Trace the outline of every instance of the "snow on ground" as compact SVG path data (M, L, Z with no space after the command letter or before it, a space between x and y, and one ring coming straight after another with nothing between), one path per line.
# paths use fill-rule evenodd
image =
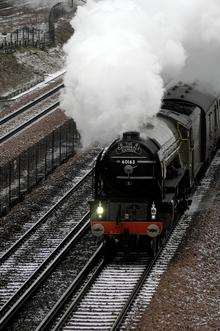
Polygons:
M10 94L12 92L18 90L31 82L35 84L39 82L39 80L44 80L46 76L57 73L56 72L64 69L64 55L61 47L57 46L58 47L53 48L43 51L35 49L22 49L13 54L3 55L5 54L0 54L0 94L1 96Z
M16 52L15 55L16 58L18 63L32 68L33 72L38 75L38 74L42 75L48 75L56 72L57 71L62 69L64 64L64 55L62 50L59 46L55 48L51 48L46 51L34 50L28 50L28 49L24 52Z
M0 96L5 96L24 87L29 88L30 84L37 84L40 80L44 81L44 77L54 73L64 68L64 54L62 48L62 44L72 35L73 30L69 22L73 14L72 12L70 14L59 19L56 23L56 27L55 31L57 43L57 47L47 49L43 51L39 49L31 48L19 48L14 54L8 54L0 53ZM48 24L49 14L52 3L47 1L38 0L38 6L36 6L37 1L9 1L5 0L4 3L12 5L5 9L0 6L0 40L15 30L27 26L41 28ZM5 106L0 102L0 112ZM35 3L35 7L31 5ZM54 5L55 0L52 1Z
M49 83L50 83L58 78L63 76L65 72L65 69L61 69L54 73L50 74L45 77L43 81L38 84L35 85L31 88L26 91L15 96L10 99L10 101L13 101L18 99L29 93L42 88Z

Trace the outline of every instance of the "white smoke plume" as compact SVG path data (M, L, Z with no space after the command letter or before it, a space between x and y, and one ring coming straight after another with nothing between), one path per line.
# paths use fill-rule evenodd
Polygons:
M205 84L220 83L220 77L217 73L218 69L217 62L220 49L220 7L219 0L212 0L208 2L204 0L104 0L100 1L88 0L86 5L78 8L77 14L71 22L76 32L64 48L67 55L67 72L65 78L65 91L63 97L63 106L69 116L74 118L81 133L84 145L96 141L107 142L125 130L137 130L147 119L158 111L166 83L171 80L178 79L184 79L188 81L200 80Z

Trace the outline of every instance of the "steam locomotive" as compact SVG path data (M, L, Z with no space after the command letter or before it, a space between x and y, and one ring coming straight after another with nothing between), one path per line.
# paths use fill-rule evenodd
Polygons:
M136 242L143 242L155 248L160 240L166 237L167 232L174 226L176 212L187 204L188 195L195 184L201 169L209 163L216 149L220 136L220 99L210 94L200 91L195 83L191 85L178 83L167 90L164 96L161 109L157 115L141 127L140 132L125 132L121 138L117 139L108 147L101 152L96 161L93 186L94 190L94 199L90 204L91 218L91 226L92 232L95 236L104 238L107 243Z

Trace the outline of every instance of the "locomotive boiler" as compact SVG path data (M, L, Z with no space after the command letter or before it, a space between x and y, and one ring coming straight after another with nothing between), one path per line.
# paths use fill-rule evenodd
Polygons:
M163 239L169 230L174 226L176 212L186 206L189 193L196 182L199 172L210 160L216 148L220 135L220 100L213 95L199 91L196 85L189 85L180 83L169 88L163 99L162 106L158 114L142 126L139 132L125 132L108 147L101 152L96 161L94 177L94 199L91 203L91 226L92 232L95 236L104 238L106 242L123 242L140 241L155 247L159 240Z

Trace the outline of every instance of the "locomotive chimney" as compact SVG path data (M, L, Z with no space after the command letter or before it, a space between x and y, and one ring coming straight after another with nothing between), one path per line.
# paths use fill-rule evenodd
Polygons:
M134 131L126 131L128 132L124 132L123 135L123 140L130 141L136 140L140 140L140 132Z

